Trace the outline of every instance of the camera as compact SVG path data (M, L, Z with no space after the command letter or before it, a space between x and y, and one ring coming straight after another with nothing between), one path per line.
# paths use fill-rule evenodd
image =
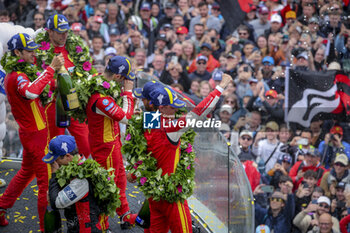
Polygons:
M336 140L335 137L335 135L333 134L330 135L330 140Z
M303 48L299 48L301 47L297 48L293 48L291 52L291 54L295 57L296 57L301 53L307 51Z

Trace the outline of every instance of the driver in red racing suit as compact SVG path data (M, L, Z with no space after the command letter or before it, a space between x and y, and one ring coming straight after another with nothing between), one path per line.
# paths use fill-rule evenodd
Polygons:
M47 126L44 114L44 110L38 97L42 92L47 84L53 80L55 70L59 69L64 63L62 55L54 57L50 65L35 81L31 82L27 75L20 71L14 71L6 76L4 84L11 110L15 119L19 126L19 135L23 148L23 158L21 168L11 181L8 187L0 198L0 226L6 226L8 222L5 217L5 210L12 207L17 199L30 182L37 177L38 190L38 210L40 222L40 230L44 232L44 216L47 204L47 195L49 174L51 174L50 169L42 160L45 155L45 150L47 150L48 136ZM8 47L12 54L17 56L25 62L32 64L34 63L34 50L39 47L26 33L20 33L13 36L8 43Z
M122 93L123 105L122 107L118 106L115 101L111 96L105 96L97 92L92 95L89 100L86 109L89 131L89 139L92 156L92 158L102 165L105 169L114 168L115 182L120 191L121 206L116 211L119 216L121 221L120 225L122 229L126 229L134 225L137 214L130 213L125 191L126 191L126 178L121 149L119 122L126 123L128 119L130 119L133 113L134 105L132 94L133 81L135 77L131 71L131 63L127 58L120 56L113 56L110 60L103 75L108 80L114 80L118 82L124 81L124 92Z
M147 129L144 134L147 141L147 149L153 157L157 159L157 169L162 168L163 172L163 176L166 174L170 175L175 172L180 156L180 138L187 128L180 126L185 124L170 124L166 123L169 128L164 128L162 123L160 129L151 129L150 133ZM165 200L155 201L149 197L150 215L151 221L149 231L151 233L167 233L169 230L174 233L185 233L192 232L192 223L188 204L186 200L182 204L180 201L173 203L168 202ZM186 104L177 98L175 92L168 88L160 87L156 87L148 93L141 93L136 90L134 92L135 96L142 98L146 106L151 103L159 108L160 113L162 114L161 121L174 121L173 117L178 109L182 107ZM201 102L190 112L176 121L186 121L186 119L197 119L204 118L215 106L218 101L221 94L224 89L232 79L229 75L224 74L221 83Z

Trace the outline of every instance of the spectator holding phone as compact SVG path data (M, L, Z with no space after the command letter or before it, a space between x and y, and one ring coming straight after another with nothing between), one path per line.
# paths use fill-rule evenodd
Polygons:
M298 227L299 230L303 233L305 233L309 231L313 232L314 229L316 231L314 232L319 232L317 228L321 225L318 223L322 222L320 218L321 214L328 213L328 215L330 211L330 207L331 203L328 197L324 196L320 196L317 201L317 204L311 203L307 206L307 208L298 213L293 220L293 224ZM331 216L333 225L332 228L333 232L339 232L339 222L336 218L332 217Z
M350 157L350 144L344 141L342 141L343 137L343 128L339 126L335 126L333 127L332 127L329 133L325 135L325 140L321 142L319 146L319 150L322 155L325 153L324 163L326 168L329 168L335 158L337 153L345 153L349 159Z
M308 170L304 173L303 177L303 181L299 186L296 193L296 210L297 214L299 212L309 204L311 200L312 194L317 183L317 172L316 172L312 170Z
M346 185L347 184L343 182L339 182L336 186L335 188L336 192L334 197L331 201L331 209L330 213L339 220L341 219L341 216L343 209L346 205L345 192L344 192Z

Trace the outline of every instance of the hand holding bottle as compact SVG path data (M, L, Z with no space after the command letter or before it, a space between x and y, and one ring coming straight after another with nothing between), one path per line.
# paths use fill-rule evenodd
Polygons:
M64 58L62 54L58 54L60 55L54 57L50 65L54 70L55 68L55 71L58 71L64 64Z

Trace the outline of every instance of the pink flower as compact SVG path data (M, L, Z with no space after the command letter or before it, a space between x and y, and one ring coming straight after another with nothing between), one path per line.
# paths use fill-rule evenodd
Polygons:
M191 169L191 165L188 165L186 169L190 170Z
M44 62L41 67L45 70L46 68L47 70L48 64L47 66Z
M44 41L42 42L41 43L41 47L38 49L43 50L49 50L50 48L50 43L45 41Z
M18 62L19 63L21 63L26 62L22 59L19 59Z
M131 139L131 135L129 133L125 138L126 141L129 141Z
M86 71L90 71L92 66L90 62L89 61L85 61L87 62L83 63L83 69Z
M104 81L102 84L102 85L105 89L109 89L110 88L110 84L108 82Z
M76 51L77 53L81 53L83 50L80 46L76 46Z
M37 72L36 75L39 76L42 74L39 72Z
M48 97L51 98L53 93L54 92L50 91L48 93Z
M180 194L182 191L182 186L180 185L176 187L178 188L177 189Z
M147 180L147 178L146 177L142 177L141 179L140 177L140 181L141 185L144 185Z
M110 177L107 178L109 182L111 179Z
M185 152L190 153L194 150L192 150L192 146L189 142L187 149L186 148Z
M80 162L80 163L77 164L80 165L84 164L84 162Z
M143 162L144 161L140 161L136 162L133 168L136 170L140 164L141 165Z

